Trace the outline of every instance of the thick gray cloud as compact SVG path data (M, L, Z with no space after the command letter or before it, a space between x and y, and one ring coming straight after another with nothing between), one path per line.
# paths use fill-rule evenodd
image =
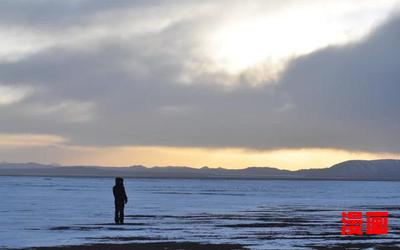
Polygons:
M400 77L400 53L395 42L400 38L400 18L394 18L373 32L365 41L341 47L333 47L322 50L294 61L285 73L281 83L282 89L290 95L296 107L293 112L300 115L298 124L305 124L305 133L315 135L310 137L318 145L341 147L340 145L355 149L391 151L396 151L400 149L397 142L399 138L396 132L400 129L399 117L400 91L399 81Z
M397 43L400 39L400 18L394 18L372 32L370 36L360 42L336 47L329 47L293 60L277 82L252 86L248 82L245 71L233 87L225 87L221 83L231 76L224 72L211 72L202 70L207 66L207 60L194 55L197 45L193 28L200 29L195 17L171 24L158 32L142 34L121 39L109 38L89 46L53 46L15 61L0 62L0 84L11 86L30 86L35 91L21 102L0 106L0 133L33 133L62 135L69 139L71 144L103 146L112 145L148 145L226 147L241 147L257 149L323 147L371 151L400 152L400 111L400 85L400 57ZM89 12L111 8L108 1L83 1L88 8L79 7L80 14L75 18L73 2L43 1L43 8L48 8L41 22L32 17L42 13L37 5L26 4L27 11L39 26L57 18L51 16L61 10L51 12L51 8L66 8L65 15L54 23L62 27L65 18L77 19L89 16ZM18 14L3 15L1 22L19 23L15 19L29 21L29 17L18 18ZM119 1L112 6L120 9L132 1ZM7 10L13 10L15 1L7 1ZM190 78L189 84L183 80L188 74ZM151 4L148 0L141 4Z

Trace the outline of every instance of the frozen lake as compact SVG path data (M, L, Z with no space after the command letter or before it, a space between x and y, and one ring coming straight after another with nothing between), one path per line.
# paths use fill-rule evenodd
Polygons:
M359 242L363 244L388 243L400 246L399 230L400 182L303 181L253 180L199 180L177 179L125 179L125 186L129 199L125 211L126 225L113 225L114 208L112 190L114 179L110 178L15 177L2 176L0 180L0 248L18 248L36 246L66 245L99 242L122 242L183 241L220 243L238 243L246 245L252 249L282 249L305 248ZM342 211L388 211L390 216L389 221L389 234L370 237L344 237L340 235Z

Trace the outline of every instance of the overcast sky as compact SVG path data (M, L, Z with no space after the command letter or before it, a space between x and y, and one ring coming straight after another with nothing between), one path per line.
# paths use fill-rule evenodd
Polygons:
M358 158L370 159L400 156L400 49L400 1L390 0L257 1L213 0L208 1L176 0L167 1L151 0L76 0L58 1L0 0L0 160L15 162L36 161L46 163L118 165L144 164L149 165L179 165L223 167L272 166L291 169L313 167L325 167L342 160Z

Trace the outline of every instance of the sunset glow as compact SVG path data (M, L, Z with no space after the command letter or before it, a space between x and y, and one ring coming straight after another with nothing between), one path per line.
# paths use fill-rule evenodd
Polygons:
M207 149L203 148L193 148L187 147L183 148L171 147L114 147L98 148L92 147L70 146L58 144L60 139L48 137L37 138L27 145L22 146L17 137L8 139L9 142L14 142L14 150L19 146L19 152L23 151L28 155L32 161L49 164L56 163L67 165L88 165L111 166L122 167L120 166L143 165L148 167L159 166L185 166L199 168L206 166L213 168L220 167L234 169L240 169L253 166L264 167L273 167L290 170L294 170L306 168L320 168L329 167L337 163L348 160L359 159L370 160L388 158L400 158L400 154L357 152L333 149L319 149L315 148L307 149L285 149L265 151L260 151L235 148L211 148ZM18 162L18 154L9 160ZM8 155L12 155L12 151L8 151Z

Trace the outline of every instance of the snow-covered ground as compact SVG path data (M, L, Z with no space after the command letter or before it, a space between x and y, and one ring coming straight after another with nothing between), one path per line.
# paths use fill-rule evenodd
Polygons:
M114 207L112 193L113 179L109 178L8 177L0 177L0 248L18 248L36 246L66 245L99 242L118 242L185 241L220 243L242 243L253 249L288 249L359 242L364 244L378 242L396 245L399 240L400 194L400 182L300 181L232 180L188 180L166 179L125 179L125 185L129 199L125 212L126 218L126 225L113 225ZM351 237L340 236L342 211L389 211L389 235Z

